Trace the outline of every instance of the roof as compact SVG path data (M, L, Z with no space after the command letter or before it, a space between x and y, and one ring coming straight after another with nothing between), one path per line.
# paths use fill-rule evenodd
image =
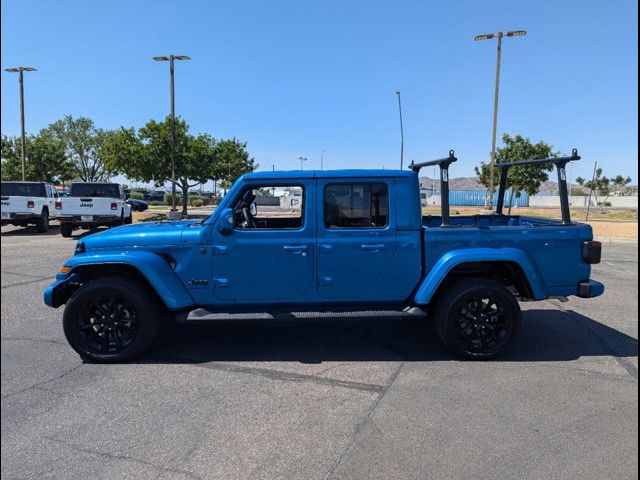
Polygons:
M323 178L372 178L409 177L416 174L410 171L394 170L372 169L345 169L343 170L315 170L267 171L249 173L244 176L245 180L266 179L272 180L277 179L298 180L302 179Z

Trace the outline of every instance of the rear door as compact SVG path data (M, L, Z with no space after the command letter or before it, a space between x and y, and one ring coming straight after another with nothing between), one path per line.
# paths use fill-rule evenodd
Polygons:
M393 263L398 247L396 232L396 218L392 204L395 186L392 178L374 178L369 181L342 179L318 179L317 198L319 209L317 232L317 289L320 297L345 302L383 302L400 300L398 286L389 282L397 268Z

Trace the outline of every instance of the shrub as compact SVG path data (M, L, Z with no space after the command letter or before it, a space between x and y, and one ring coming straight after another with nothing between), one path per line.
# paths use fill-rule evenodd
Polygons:
M171 193L165 193L164 198L164 204L169 206L173 204L171 199L172 197ZM176 198L175 203L176 201L176 206L179 206L181 202L181 195L177 194L176 193Z
M190 201L190 205L193 207L199 207L203 206L203 202L202 198L193 197L189 199Z
M144 194L140 192L136 191L131 191L129 194L129 198L134 199L140 200L144 200Z

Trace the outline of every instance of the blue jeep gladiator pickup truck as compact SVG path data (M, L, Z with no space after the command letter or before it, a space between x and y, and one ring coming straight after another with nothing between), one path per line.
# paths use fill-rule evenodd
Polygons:
M71 346L85 359L102 362L127 360L142 353L151 345L162 323L172 320L191 322L212 321L224 315L253 312L302 317L336 315L432 315L439 338L455 354L472 359L490 359L503 353L516 337L522 319L518 301L573 296L587 298L602 295L605 286L590 279L591 264L600 262L601 245L594 241L591 226L570 221L565 169L566 163L580 158L574 149L573 156L497 165L501 172L496 211L491 215L449 217L448 168L456 160L452 150L446 159L410 165L410 171L370 170L263 172L247 174L238 179L215 211L205 220L164 221L123 226L83 238L44 295L45 303L53 308L66 304L63 319L64 332ZM503 214L509 168L538 163L556 165L562 205L562 221ZM418 174L422 166L440 166L442 216L422 216Z

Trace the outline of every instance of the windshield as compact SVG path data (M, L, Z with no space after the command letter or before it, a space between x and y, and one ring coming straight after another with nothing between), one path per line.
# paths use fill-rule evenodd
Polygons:
M1 187L1 196L14 196L37 197L45 197L44 185L39 183L2 182Z
M107 184L87 183L85 184L72 184L69 196L76 197L92 197L115 198L119 198L120 196L119 188L118 184Z

